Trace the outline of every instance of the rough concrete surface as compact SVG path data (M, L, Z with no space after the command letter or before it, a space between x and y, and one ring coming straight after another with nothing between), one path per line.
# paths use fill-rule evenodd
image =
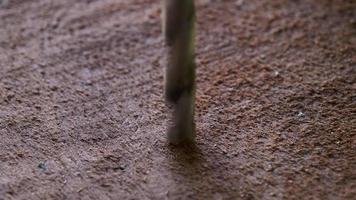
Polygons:
M168 145L165 138L167 114L163 99L163 41L161 33L160 0L2 0L0 6L0 199L217 199L355 199L356 191L356 2L352 0L197 0L197 92L196 107L197 141L195 146L177 147Z

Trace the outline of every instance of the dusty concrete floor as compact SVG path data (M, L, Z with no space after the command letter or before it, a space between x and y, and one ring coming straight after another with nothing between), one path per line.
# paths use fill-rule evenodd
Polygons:
M197 61L198 65L197 117L197 146L183 148L169 146L165 139L166 115L162 92L163 72L162 60L163 50L160 28L160 2L153 0L25 0L1 1L0 17L0 199L233 199L355 199L356 191L356 2L352 0L300 0L296 1L278 0L201 0L197 2L198 11Z

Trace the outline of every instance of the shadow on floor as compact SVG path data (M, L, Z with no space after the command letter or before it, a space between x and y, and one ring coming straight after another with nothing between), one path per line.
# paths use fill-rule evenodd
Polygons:
M185 198L192 199L202 199L210 198L217 199L223 199L226 194L226 190L231 192L231 188L229 184L227 184L223 177L224 167L221 163L210 160L205 159L203 154L199 146L195 144L191 144L187 145L176 146L168 145L167 157L169 160L170 165L169 168L175 183L180 188L169 194L168 193L168 197L173 197L176 195L180 195L185 194ZM236 190L235 195L238 195ZM211 196L212 192L215 195ZM209 191L208 193L205 191Z

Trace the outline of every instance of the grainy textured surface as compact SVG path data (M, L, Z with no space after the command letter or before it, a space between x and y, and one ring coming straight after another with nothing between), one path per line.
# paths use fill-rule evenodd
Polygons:
M160 31L160 2L153 0L25 0L1 0L0 8L0 199L268 199L353 199L356 195L356 68L356 3L352 0L300 0L296 1L278 0L201 0L197 2L198 21L197 52L198 73L197 98L197 143L195 147L180 148L168 146L165 139L166 116L163 95L162 37Z

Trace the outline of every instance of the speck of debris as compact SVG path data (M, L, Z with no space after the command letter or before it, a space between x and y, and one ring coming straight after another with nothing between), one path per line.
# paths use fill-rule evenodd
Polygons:
M272 165L270 164L268 164L264 166L264 170L267 171L272 171L273 169Z
M38 164L38 168L42 170L43 171L47 171L48 168L46 162L40 162L42 163Z
M303 112L299 111L297 115L299 117L304 117L305 115Z
M121 170L125 170L125 165L120 165L119 168Z

